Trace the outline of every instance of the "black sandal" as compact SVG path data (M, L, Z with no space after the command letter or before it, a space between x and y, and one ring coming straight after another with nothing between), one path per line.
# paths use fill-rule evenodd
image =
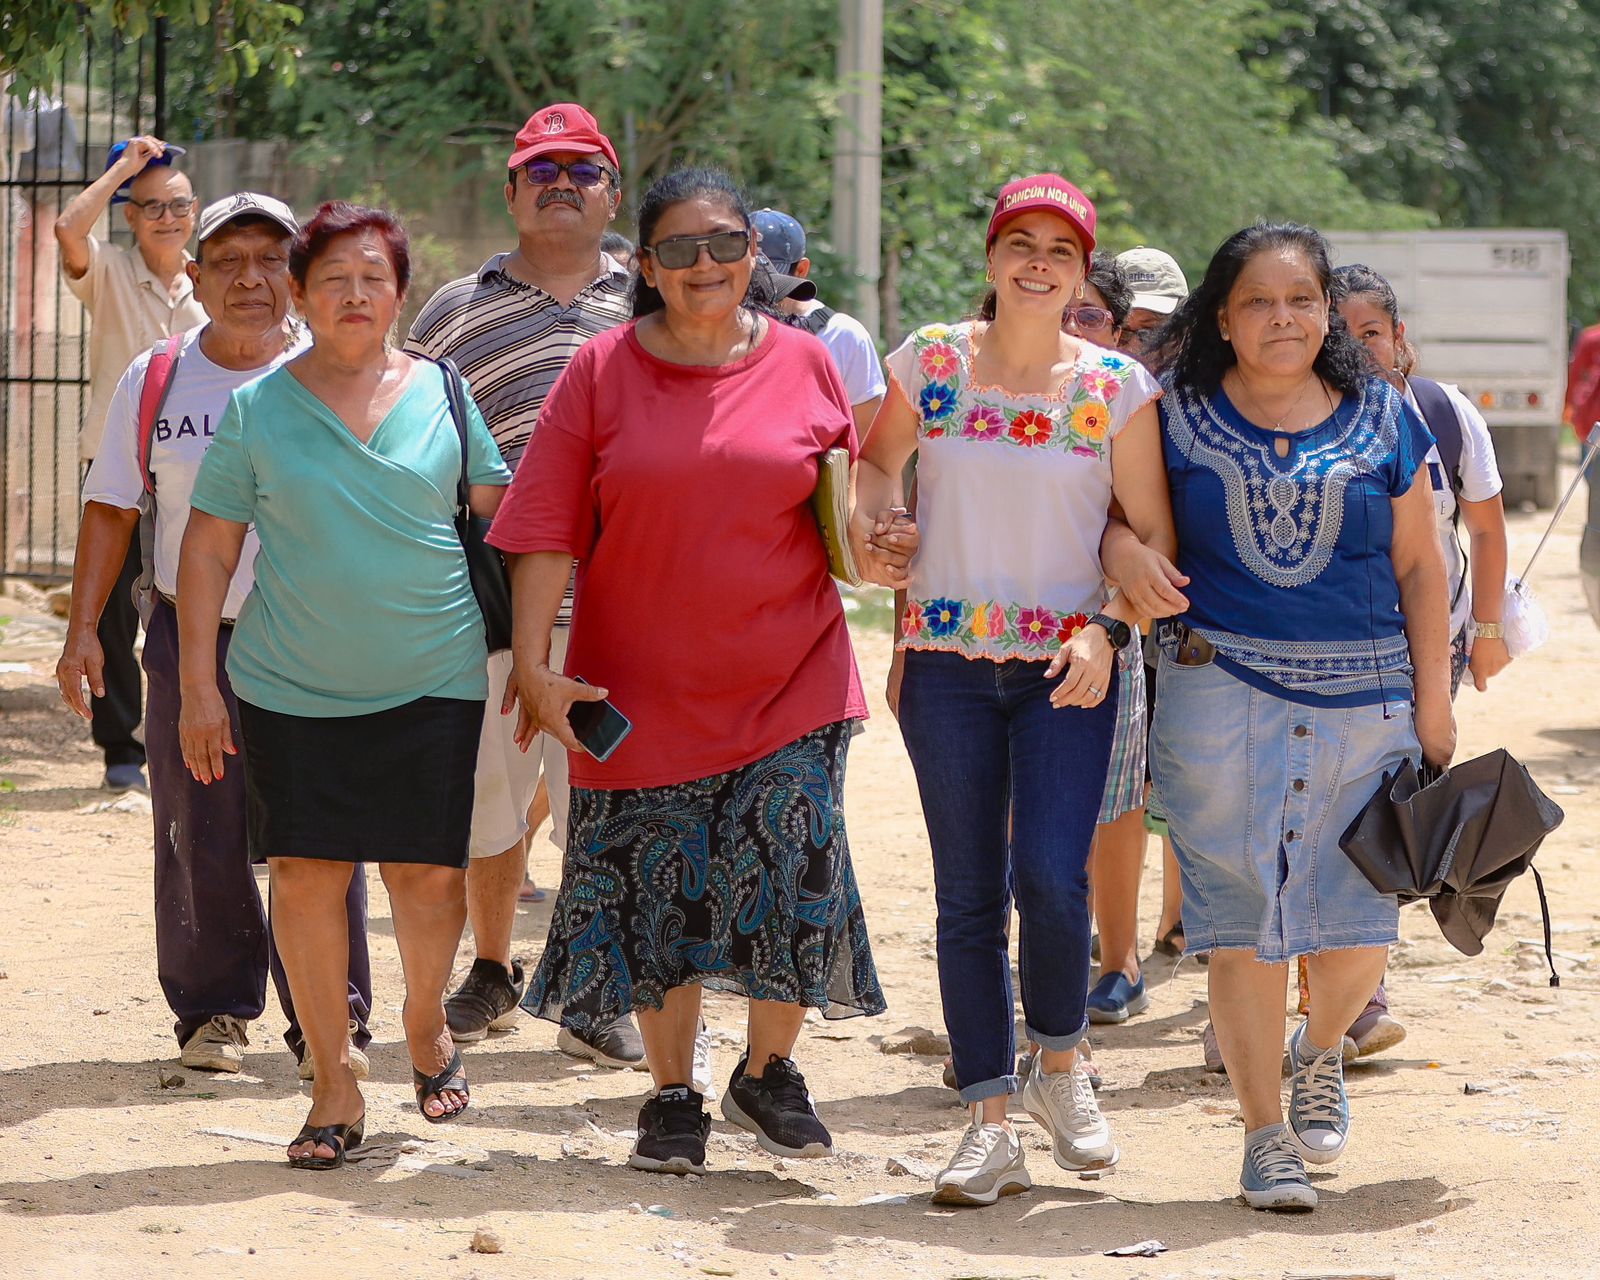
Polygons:
M454 1120L464 1112L470 1104L470 1092L460 1052L457 1047L448 1063L437 1075L427 1076L413 1066L413 1078L417 1104L424 1119L435 1124ZM465 1095L467 1099L460 1107L437 1116L430 1115L423 1106L428 1095L439 1096L444 1090Z
M336 1151L334 1157L319 1157L314 1154L287 1157L289 1166L295 1169L319 1171L338 1169L345 1165L347 1152L359 1146L363 1140L365 1113L355 1121L347 1124L315 1126L307 1122L290 1145L312 1142L314 1152L316 1144L330 1146Z

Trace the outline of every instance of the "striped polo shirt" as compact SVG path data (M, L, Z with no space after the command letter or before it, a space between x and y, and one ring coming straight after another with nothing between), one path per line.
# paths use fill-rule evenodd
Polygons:
M513 278L503 267L509 254L495 254L474 274L446 284L429 299L412 326L403 350L433 359L450 358L459 367L507 465L514 471L526 448L547 395L579 347L591 337L631 319L630 276L611 256L601 254L601 274L566 306L540 288ZM557 625L570 625L573 586L570 581L557 618Z

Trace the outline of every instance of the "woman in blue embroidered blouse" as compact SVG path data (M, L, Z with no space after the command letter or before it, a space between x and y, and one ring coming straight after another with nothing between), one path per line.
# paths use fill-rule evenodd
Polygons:
M1393 388L1370 372L1365 353L1330 306L1327 242L1309 226L1262 223L1237 233L1218 249L1203 281L1170 322L1176 354L1161 407L1164 446L1189 609L1167 638L1159 673L1150 758L1183 873L1186 950L1210 954L1211 1016L1247 1128L1241 1190L1253 1208L1307 1212L1317 1204L1304 1165L1330 1163L1343 1151L1350 1126L1340 1055L1343 1036L1383 974L1388 945L1398 940L1398 902L1375 891L1339 848L1339 838L1384 777L1409 756L1445 766L1454 752L1444 571L1424 460L1433 440ZM1282 1023L1289 960L1309 956L1312 1012L1289 1042L1294 1070L1287 1128L1279 1100Z

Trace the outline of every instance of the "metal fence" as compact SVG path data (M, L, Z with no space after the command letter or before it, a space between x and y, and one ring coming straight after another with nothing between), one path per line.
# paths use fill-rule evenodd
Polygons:
M0 91L0 575L56 581L70 577L78 517L80 474L78 431L88 400L88 318L61 275L53 225L60 209L101 172L111 143L141 133L165 134L164 32L160 23L143 40L93 39L79 65L64 72L60 82L23 99ZM132 243L124 220L113 211L109 232L114 241Z

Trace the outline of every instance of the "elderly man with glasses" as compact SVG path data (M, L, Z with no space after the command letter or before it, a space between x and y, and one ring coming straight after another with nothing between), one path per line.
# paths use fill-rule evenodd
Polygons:
M630 275L600 246L620 202L620 172L615 148L589 112L575 103L555 103L536 112L519 131L508 159L504 198L518 238L515 249L493 255L476 273L445 285L429 300L414 323L404 349L414 355L451 359L460 367L509 467L516 469L550 389L584 341L631 318ZM557 848L565 852L568 790L566 748L544 734L524 754L514 742L515 715L501 715L499 702L512 668L509 649L489 656L490 698L480 743L467 880L468 908L477 953L471 970L445 1007L455 1041L470 1042L515 1026L526 981L522 965L511 957L515 914L527 864L527 838L544 814L528 815L543 778ZM614 1068L645 1069L642 1038L628 1017L586 1035L563 1027L556 1042L563 1051ZM570 581L552 638L551 665L558 669L564 658L573 597Z
M79 452L85 468L97 457L107 411L119 380L133 358L164 338L201 324L208 318L192 292L187 245L194 231L198 208L189 179L171 164L183 152L155 137L139 136L112 146L105 173L64 207L54 226L67 286L91 314L89 353L90 401L80 429ZM103 693L92 697L91 734L105 757L105 786L110 790L149 789L144 774L146 752L136 734L141 718L141 678L133 650L137 621L130 590L141 569L139 542L131 541L118 581L111 592L97 632L105 660ZM135 242L132 249L100 240L93 232L110 204L121 203Z

